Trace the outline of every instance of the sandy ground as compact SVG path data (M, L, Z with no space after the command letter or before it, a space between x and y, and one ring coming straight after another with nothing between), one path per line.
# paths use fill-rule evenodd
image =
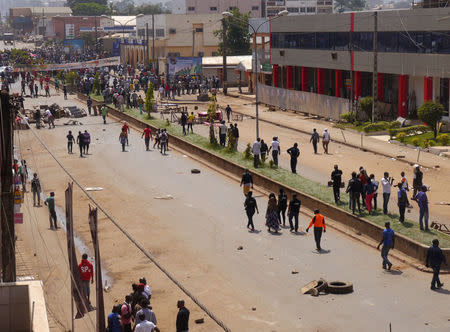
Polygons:
M226 323L233 331L352 331L378 331L387 329L391 322L395 331L425 330L430 331L448 331L450 325L448 311L448 291L432 292L428 288L431 276L394 261L396 268L392 274L382 271L379 252L330 229L325 235L323 246L327 251L322 255L315 253L312 234L293 235L285 230L279 236L268 234L263 225L266 198L257 198L262 213L255 221L258 232L250 233L245 230L245 217L242 207L242 192L236 183L173 151L166 157L155 151L145 153L143 142L135 131L131 133L129 152L121 153L118 139L119 125L111 122L103 126L99 117L82 118L83 126L62 126L63 120L57 120L57 129L41 129L39 134L65 166L84 186L105 188L92 194L117 220L179 280ZM106 310L130 291L130 284L145 275L153 290L152 303L162 330L174 330L177 298L187 298L104 217L99 215L99 233L103 264L113 281L111 292L106 294ZM67 279L63 272L64 232L50 232L45 209L29 207L29 216L18 230L19 241L23 243L25 255L46 243L48 249L32 259L40 269L40 277L45 281L47 300L65 327L70 320L70 305L67 298ZM56 204L62 208L64 191L69 180L29 131L18 132L16 143L32 170L39 172L44 192L56 191ZM355 293L343 296L328 295L316 298L300 295L299 289L308 282L321 276L329 280L349 280L355 283ZM76 233L89 247L90 237L87 220L89 202L79 189L74 190L74 216ZM92 135L91 155L80 159L77 154L67 155L65 137L69 129L75 132L87 129ZM191 302L187 300L187 306L191 311L191 331L216 331L221 330ZM44 238L29 239L31 222L37 224ZM92 324L88 317L76 322L79 329L92 331ZM195 325L192 320L205 316L205 325ZM195 167L202 170L201 175L192 175L189 170ZM168 194L174 196L172 200L154 199ZM303 228L308 220L303 216L300 222ZM55 330L65 330L57 324L53 324ZM245 248L241 251L235 250L240 244ZM443 275L442 282L449 282L448 277ZM300 274L290 274L295 269Z

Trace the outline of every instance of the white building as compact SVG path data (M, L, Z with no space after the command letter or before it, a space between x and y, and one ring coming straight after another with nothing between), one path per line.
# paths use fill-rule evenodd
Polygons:
M333 0L266 0L266 17L275 16L279 12L283 10L287 10L290 14L307 15L318 14L333 13Z

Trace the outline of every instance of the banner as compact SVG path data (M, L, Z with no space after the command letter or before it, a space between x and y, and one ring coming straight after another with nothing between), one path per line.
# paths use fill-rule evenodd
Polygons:
M106 58L95 60L86 61L73 63L55 64L46 64L30 66L15 66L13 72L29 71L45 71L66 70L70 70L90 68L120 65L120 57L109 57L111 58Z
M169 58L169 75L173 76L194 75L200 75L202 71L202 57L176 57L174 58Z

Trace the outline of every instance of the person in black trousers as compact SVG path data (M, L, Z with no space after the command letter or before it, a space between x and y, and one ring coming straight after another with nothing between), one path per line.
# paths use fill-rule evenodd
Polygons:
M185 303L184 300L178 300L177 305L179 309L179 311L177 315L176 324L176 332L185 332L189 331L189 317L190 313L188 309L185 307Z
M346 192L349 193L349 208L352 209L352 213L354 214L355 213L356 203L358 206L358 210L360 214L361 212L361 208L359 199L362 191L362 186L361 182L357 177L357 176L356 172L352 172L352 179L350 179Z
M296 143L294 143L293 147L289 148L287 151L291 158L290 160L290 164L292 173L296 174L296 171L297 161L300 154L300 150L298 148L298 144Z
M79 145L80 153L80 157L83 157L84 140L84 135L80 130L79 133L77 137L77 144Z
M67 146L69 155L70 154L72 154L72 149L74 140L74 136L73 136L71 131L70 130L67 136L67 141L68 139Z
M248 192L247 197L244 203L244 205L248 219L248 223L247 226L248 230L251 226L251 230L254 231L255 230L253 222L253 217L255 213L255 210L259 215L259 212L255 198L252 197L252 191Z
M431 290L439 289L444 285L441 283L439 278L440 268L443 263L447 265L446 259L442 251L439 247L439 240L435 238L432 242L432 246L427 250L426 263L426 267L431 267L433 270L433 277L431 283Z
M310 139L310 142L312 142L315 155L316 153L317 155L317 145L320 140L320 137L315 128L314 127L312 135Z
M287 200L288 200L287 196L282 188L280 188L278 198L278 217L280 225L281 223L281 216L283 220L283 226L285 226L286 213L287 207Z
M297 198L297 194L294 193L290 202L289 201L288 216L290 226L290 230L291 232L295 230L295 232L298 232L298 219L301 205L301 201ZM295 227L292 222L292 221L293 217L295 221Z
M182 112L181 119L181 124L183 132L183 135L186 135L186 128L187 120L187 116L185 112Z
M397 193L398 201L399 215L399 220L402 224L404 222L405 218L405 212L408 200L407 198L407 194L405 188L404 189L402 182L398 183L398 195Z
M338 165L334 165L334 170L331 174L331 179L333 183L333 190L335 202L337 204L339 204L340 200L340 189L342 181L342 170L340 170L338 169Z

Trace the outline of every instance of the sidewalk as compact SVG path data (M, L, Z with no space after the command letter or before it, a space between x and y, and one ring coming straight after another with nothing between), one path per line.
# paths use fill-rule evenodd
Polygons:
M326 127L330 133L332 141L347 145L356 148L382 155L390 158L394 158L412 164L419 164L426 167L431 168L437 165L441 167L443 163L450 167L450 160L444 157L438 156L432 153L421 151L419 162L417 162L417 151L407 147L393 144L383 141L374 137L368 136L351 131L338 129L333 127L333 123L307 116L300 113L295 113L287 111L281 111L269 112L267 106L260 104L260 109L259 120L263 121L307 134L311 134L314 127L321 135ZM234 111L254 118L255 114L254 106L255 100L255 95L240 94L236 89L229 89L228 95L229 97L221 95L220 100L226 100L230 97L243 99L252 102L252 107L244 107ZM398 158L398 156L404 156L404 158Z

